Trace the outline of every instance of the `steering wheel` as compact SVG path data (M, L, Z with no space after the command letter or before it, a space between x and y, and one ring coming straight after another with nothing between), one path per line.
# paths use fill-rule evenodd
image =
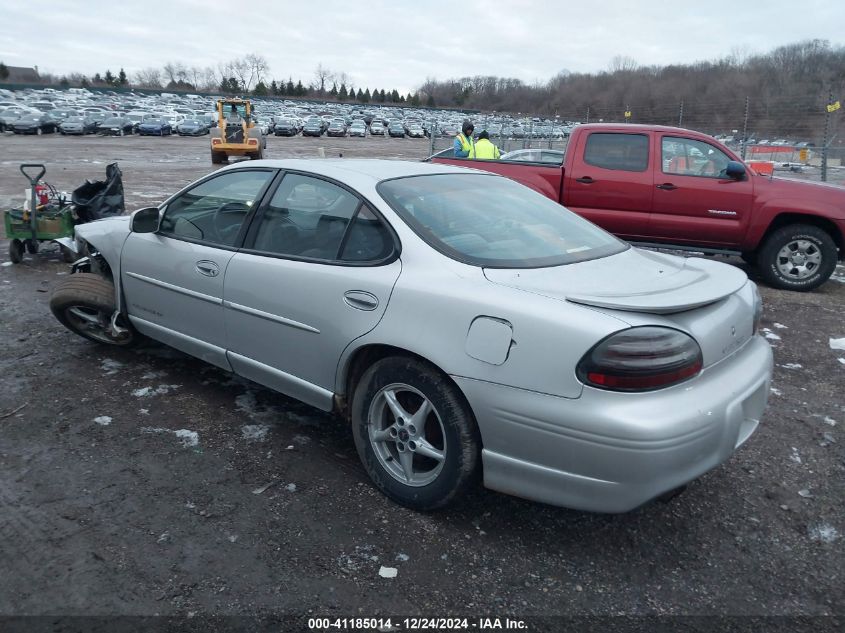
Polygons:
M697 173L698 176L711 176L716 175L715 167L715 163L711 160L706 160Z
M215 210L212 220L212 224L218 240L228 245L233 243L241 227L243 219L251 208L245 203L237 201L232 201L223 204ZM239 216L240 221L232 222L232 216Z

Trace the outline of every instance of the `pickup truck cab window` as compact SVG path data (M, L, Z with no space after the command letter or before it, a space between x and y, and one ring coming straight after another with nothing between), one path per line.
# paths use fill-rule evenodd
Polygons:
M664 173L688 176L715 178L725 178L727 165L731 159L723 152L716 147L705 142L688 138L665 136L662 140L662 168Z
M171 237L230 247L234 245L241 227L251 208L275 173L271 171L235 170L209 179L183 193L168 203L158 233Z
M615 133L591 133L587 139L584 154L584 162L589 165L605 169L638 172L643 172L647 170L649 161L649 135L641 134Z

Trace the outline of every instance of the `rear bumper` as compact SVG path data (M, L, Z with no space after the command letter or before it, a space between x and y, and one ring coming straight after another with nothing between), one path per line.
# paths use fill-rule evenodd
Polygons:
M767 402L772 368L772 350L766 341L757 335L731 357L706 370L697 379L663 390L640 394L615 393L585 387L581 398L567 399L454 376L473 409L483 438L484 483L488 488L532 500L589 511L615 513L629 511L696 478L725 461L755 431Z

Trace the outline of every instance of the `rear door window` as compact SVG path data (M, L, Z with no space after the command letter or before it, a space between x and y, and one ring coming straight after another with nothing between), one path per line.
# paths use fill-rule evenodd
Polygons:
M649 137L644 134L612 133L594 133L588 136L584 152L584 163L603 169L638 172L647 171L649 160Z

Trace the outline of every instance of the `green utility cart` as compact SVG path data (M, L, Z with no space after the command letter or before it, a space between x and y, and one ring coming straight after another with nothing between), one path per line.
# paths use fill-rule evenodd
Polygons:
M4 224L6 236L10 241L9 250L10 260L16 264L22 261L25 250L32 254L39 253L41 242L49 242L74 237L74 220L71 207L64 204L63 200L57 199L54 189L47 186L52 191L52 200L47 204L38 205L37 187L44 187L38 183L47 171L43 164L23 164L19 168L30 184L30 203L29 210L21 209L12 209L4 212ZM57 241L65 261L72 262L75 258L74 251ZM36 176L30 176L34 169L40 170Z

